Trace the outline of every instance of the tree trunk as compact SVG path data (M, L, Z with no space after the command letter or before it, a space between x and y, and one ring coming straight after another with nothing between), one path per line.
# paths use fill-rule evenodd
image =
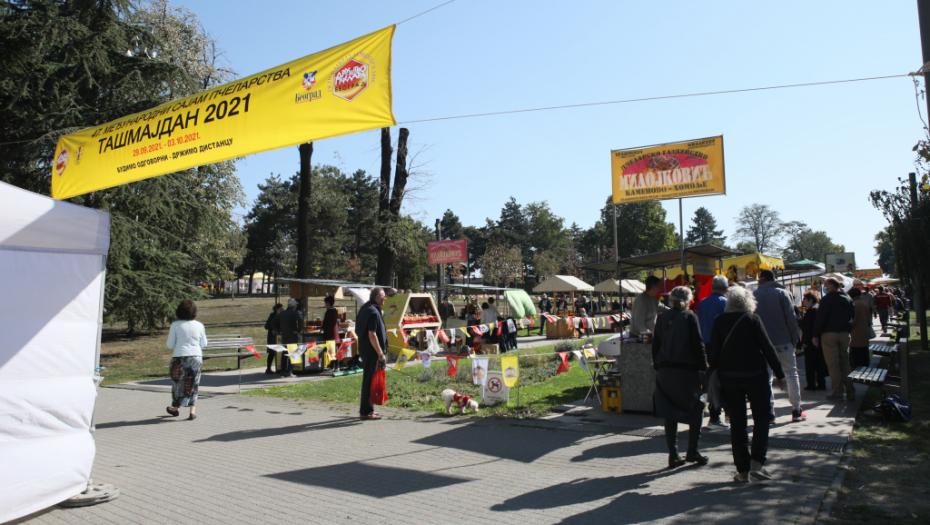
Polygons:
M247 293L250 295L253 294L254 284L254 272L250 273L248 289Z
M297 218L297 279L309 279L310 275L309 216L309 208L311 192L311 162L313 150L313 142L299 145L300 163L300 182ZM307 312L307 298L301 298L299 310Z
M406 167L407 143L409 132L407 128L400 128L399 133L398 149L396 157L396 166L392 193L390 205L390 210L394 218L399 218L401 206L408 177L408 173Z
M390 183L392 148L389 128L381 128L381 181L379 199L379 221L384 222L392 219L390 215ZM386 235L381 235L379 241L375 284L391 286L393 274L394 258L389 245L389 240Z

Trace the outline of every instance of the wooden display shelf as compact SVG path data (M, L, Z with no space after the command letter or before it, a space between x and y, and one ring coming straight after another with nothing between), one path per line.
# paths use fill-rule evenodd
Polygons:
M441 327L442 322L431 322L427 323L403 324L403 328L406 330L415 329L422 329L437 328Z

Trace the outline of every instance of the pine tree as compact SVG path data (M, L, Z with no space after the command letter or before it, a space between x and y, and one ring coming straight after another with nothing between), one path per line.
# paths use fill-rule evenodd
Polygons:
M695 212L692 222L693 226L688 228L685 238L686 245L690 246L708 244L714 244L722 247L726 238L723 234L723 230L717 230L717 222L711 213L705 207L700 207Z

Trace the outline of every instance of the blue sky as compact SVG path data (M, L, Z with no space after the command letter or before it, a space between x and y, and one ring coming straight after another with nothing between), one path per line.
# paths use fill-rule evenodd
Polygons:
M460 216L465 225L482 225L486 216L495 220L511 195L521 204L545 200L569 224L591 227L610 190L610 150L724 134L728 195L684 200L685 227L696 208L706 206L730 236L741 206L758 202L778 210L784 220L801 220L856 252L859 268L876 267L872 236L887 224L867 200L870 189L891 189L914 168L912 146L923 136L911 78L898 79L410 124L410 143L429 148L420 155L433 175L433 187L404 209L431 224L448 208ZM916 4L911 0L872 2L588 2L459 0L397 27L393 45L394 113L399 123L446 116L591 102L902 74L922 66ZM327 2L174 0L197 14L208 32L217 38L231 67L244 77L393 24L444 2L439 0ZM378 131L315 142L313 161L376 174L380 166ZM252 155L239 164L239 174L251 204L258 185L271 173L293 174L299 168L297 147ZM678 223L678 201L665 201L669 221Z

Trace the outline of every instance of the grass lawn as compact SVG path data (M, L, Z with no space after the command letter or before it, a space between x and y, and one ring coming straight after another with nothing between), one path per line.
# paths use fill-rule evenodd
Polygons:
M913 417L909 423L890 423L860 415L857 420L850 440L852 455L843 486L831 513L835 523L845 525L903 524L930 524L930 381L930 352L921 350L915 314L911 316L912 332L908 342L909 354L910 403L913 409ZM871 387L862 405L863 411L880 402L878 389Z
M127 336L125 322L103 328L101 352L101 366L107 367L102 374L105 378L104 385L134 381L167 378L171 351L166 345L168 329L137 333L131 336ZM265 322L275 301L273 296L258 296L238 295L235 299L225 296L197 301L199 319L205 326L207 334L239 334L245 337L252 337L255 343L264 344L266 340ZM236 369L236 358L205 360L203 371L209 372ZM322 298L310 299L310 318L322 317L325 309ZM349 320L355 318L355 301L351 298L337 301L335 306L346 306ZM243 367L254 367L265 366L265 361L252 358L243 360ZM289 298L283 297L283 303Z
M478 416L534 417L547 413L554 407L583 398L591 384L590 377L572 357L570 372L554 375L559 363L551 345L507 353L506 355L529 355L520 359L520 388L511 388L509 405L482 406ZM435 361L429 370L416 365L407 367L400 371L388 370L386 375L389 400L384 406L438 413L445 411L445 405L439 394L442 390L449 388L480 401L482 386L473 384L471 375L472 359L460 359L456 376L448 376L445 359ZM250 392L246 395L269 396L310 401L355 405L359 404L362 379L360 374L333 379ZM500 358L492 355L489 362L489 370L500 370ZM598 337L595 342L601 341L605 337ZM547 354L538 357L532 354Z

